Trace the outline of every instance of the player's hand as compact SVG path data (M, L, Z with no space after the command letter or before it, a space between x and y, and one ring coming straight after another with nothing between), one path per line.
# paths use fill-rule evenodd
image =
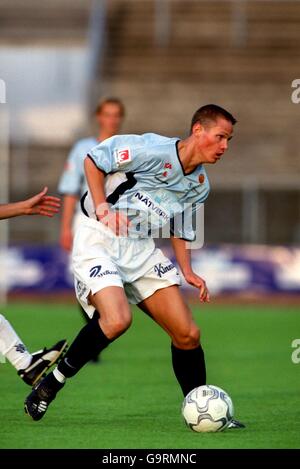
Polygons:
M46 196L48 189L46 186L40 193L22 202L22 207L24 215L38 215L52 217L59 212L60 204L60 199L56 197L52 196Z
M117 236L121 236L125 237L128 236L128 227L130 223L127 217L121 212L115 212L109 209L109 205L103 204L97 208L96 213L97 219L102 223L113 231Z
M200 290L199 297L201 302L208 302L210 301L210 297L208 289L206 285L206 282L199 276L193 272L189 272L189 273L185 275L185 280L191 285L199 289Z
M61 231L60 238L60 244L61 248L67 251L71 251L73 243L73 235L71 230L69 229L64 229Z

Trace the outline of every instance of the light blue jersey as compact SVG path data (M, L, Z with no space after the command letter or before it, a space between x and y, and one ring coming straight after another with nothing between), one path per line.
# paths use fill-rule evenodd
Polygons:
M88 190L87 184L84 171L84 160L89 151L98 143L98 139L92 137L82 139L75 143L69 154L66 162L65 167L59 182L58 188L58 192L63 195L74 195L80 197Z
M107 200L115 210L125 210L136 233L137 219L139 220L138 228L141 237L146 237L149 233L149 215L151 219L151 226L160 229L166 224L170 224L171 234L192 242L195 238L195 234L192 224L192 216L197 210L200 203L204 202L209 193L209 182L204 167L200 164L191 174L185 174L179 158L178 149L179 138L170 138L151 133L140 135L125 135L112 137L99 144L90 150L88 154L98 168L106 174L105 187ZM88 191L82 198L82 210L89 217L96 218L95 211L90 195ZM183 212L186 216L184 225L176 224L176 232L174 228L174 220L182 217Z

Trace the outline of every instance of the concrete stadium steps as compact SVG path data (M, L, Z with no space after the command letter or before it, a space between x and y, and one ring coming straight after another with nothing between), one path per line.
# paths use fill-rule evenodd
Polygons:
M220 187L240 187L255 182L262 187L299 187L300 161L299 154L300 134L295 131L295 123L300 121L299 107L291 102L289 86L272 84L226 83L223 87L216 83L199 83L198 87L176 82L150 82L145 81L138 86L135 82L114 80L109 83L112 95L121 95L127 107L127 116L123 132L140 133L146 130L168 135L182 137L188 133L191 116L197 107L210 102L217 103L232 111L238 120L234 138L230 144L230 151L223 161L209 169L213 183Z
M106 60L104 72L109 92L122 97L128 109L125 132L142 132L146 129L168 135L182 135L194 110L201 105L210 102L216 102L234 112L239 121L232 147L225 164L222 162L210 169L213 181L220 187L240 187L254 181L260 186L279 187L297 187L300 174L300 160L299 156L300 138L295 130L299 118L299 107L291 102L291 82L299 76L300 62L298 47L300 36L300 2L285 0L280 1L252 0L246 3L246 35L235 25L232 7L234 2L212 0L202 1L170 1L171 11L171 25L169 41L165 47L157 47L154 38L154 4L151 0L119 1L111 2L109 17L109 40L110 48Z
M214 80L220 82L229 81L233 81L238 83L245 80L250 82L291 81L299 75L300 59L292 54L284 54L280 56L276 50L276 56L273 57L268 54L260 55L256 55L250 58L248 54L237 54L228 50L227 54L219 53L217 54L206 51L202 53L171 56L164 53L153 54L152 56L145 51L144 54L132 56L127 55L113 56L109 57L106 61L106 68L105 77L109 78L116 75L124 78L140 80L141 79L148 79L157 77L161 80L169 81L198 82Z
M122 95L127 105L128 109L126 120L126 128L131 127L136 131L142 130L145 125L142 115L147 116L147 125L157 128L162 127L161 131L174 132L182 132L186 127L186 117L192 113L196 107L208 102L218 102L222 105L234 110L240 123L245 124L245 132L250 135L254 132L260 132L263 121L263 134L270 137L279 126L282 133L295 134L295 127L291 123L300 120L299 107L291 102L290 96L292 90L288 84L261 83L260 85L248 83L226 83L222 86L212 81L208 83L201 83L197 86L188 86L184 83L176 82L152 82L145 79L138 88L134 81L130 82L120 79L110 80L110 91L115 95ZM169 116L166 121L165 116Z
M26 2L18 0L11 1L7 0L1 0L0 5L0 44L24 44L28 43L48 46L52 44L65 45L80 43L85 40L88 22L91 0L54 0L48 1L26 0Z
M231 45L234 33L232 29L235 18L233 14L234 10L234 2L211 0L203 1L179 0L170 0L171 23L171 35L170 39L171 45L185 47L189 45L193 46L198 39L202 43L198 45L218 48L220 44ZM298 24L300 16L300 3L295 1L281 1L251 0L246 3L246 17L247 47L264 46L291 46L291 42L298 38L299 32ZM138 40L145 44L153 44L154 20L154 2L150 0L138 0L134 1L111 1L110 16L112 22L110 26L112 33L123 38L125 43L131 40Z
M225 164L221 163L210 170L220 187L233 184L240 187L251 178L262 182L272 180L276 186L291 184L295 186L295 181L300 175L300 135L295 130L300 118L299 107L291 102L291 81L299 77L300 59L297 51L300 35L298 24L300 17L300 2L285 0L280 1L252 0L247 2L247 41L239 46L234 43L231 2L211 0L204 1L170 0L172 21L170 39L166 47L158 47L154 40L154 2L150 0L108 0L108 49L104 67L104 83L100 83L108 94L120 96L124 101L128 111L123 132L143 132L147 130L169 135L182 135L188 131L189 120L196 107L209 102L215 102L233 111L239 121L231 152ZM82 38L87 24L90 0L59 0L39 2L33 0L19 1L2 0L0 4L0 24L2 37L21 37L19 29L31 25L30 32L24 34L23 41L55 41L59 44L65 44L68 36L71 44L75 38ZM38 144L29 149L29 159L30 169L37 189L40 175L39 156L50 153L46 170L50 187L55 187L67 149L61 151L41 149Z
M11 171L12 185L15 189L15 195L19 190L21 194L40 190L42 184L41 180L47 180L47 185L50 191L56 192L59 178L62 172L70 147L71 146L45 145L31 142L26 149L26 154L24 154L24 148L14 145L11 149L11 163L10 161ZM26 166L23 174L21 176L20 171L21 171L19 161L20 158L26 159ZM41 179L41 174L44 177Z
M143 76L154 78L158 75L160 80L183 80L187 81L210 80L212 73L214 78L220 80L229 79L237 82L245 79L249 81L289 80L291 76L296 76L300 65L300 59L297 51L300 35L299 27L300 11L300 2L282 1L248 1L246 8L246 35L239 44L238 33L233 25L233 3L212 0L206 1L170 1L171 19L172 23L168 45L162 49L154 45L154 2L150 0L124 2L120 1L111 3L109 19L109 41L112 45L106 64L106 76L115 75L130 79Z

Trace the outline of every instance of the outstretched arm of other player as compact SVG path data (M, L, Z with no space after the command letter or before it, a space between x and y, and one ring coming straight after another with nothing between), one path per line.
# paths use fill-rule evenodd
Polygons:
M0 205L0 219L9 218L24 215L38 215L51 217L59 211L60 205L60 199L56 197L50 196L46 196L48 189L46 186L40 193L26 200L13 203Z
M172 246L179 266L183 274L186 281L191 285L199 289L200 290L199 297L201 302L209 302L210 298L208 290L205 281L199 276L193 272L191 264L191 253L189 249L187 249L185 240L171 236L171 240Z
M107 226L119 236L126 236L128 232L128 225L129 223L127 217L121 213L117 213L110 210L110 205L106 201L105 191L104 189L105 175L103 171L99 170L91 158L87 157L84 162L85 173L86 177L93 201L97 218L100 222Z

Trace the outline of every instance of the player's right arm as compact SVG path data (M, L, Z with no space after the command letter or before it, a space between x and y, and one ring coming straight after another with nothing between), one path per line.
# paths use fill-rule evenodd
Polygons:
M118 172L135 172L136 170L147 169L149 163L145 156L147 153L145 149L144 140L142 136L132 135L124 135L120 136L115 136L108 139L91 149L85 161L85 173L95 209L95 213L99 221L112 229L117 235L127 236L129 222L124 213L111 210L109 205L106 201L105 187L104 183L106 175Z
M118 235L126 235L127 231L128 221L126 217L120 213L117 213L110 210L110 205L106 202L106 198L104 186L105 182L105 173L97 167L93 160L88 155L85 159L84 164L85 173L94 206L97 219L111 229Z

